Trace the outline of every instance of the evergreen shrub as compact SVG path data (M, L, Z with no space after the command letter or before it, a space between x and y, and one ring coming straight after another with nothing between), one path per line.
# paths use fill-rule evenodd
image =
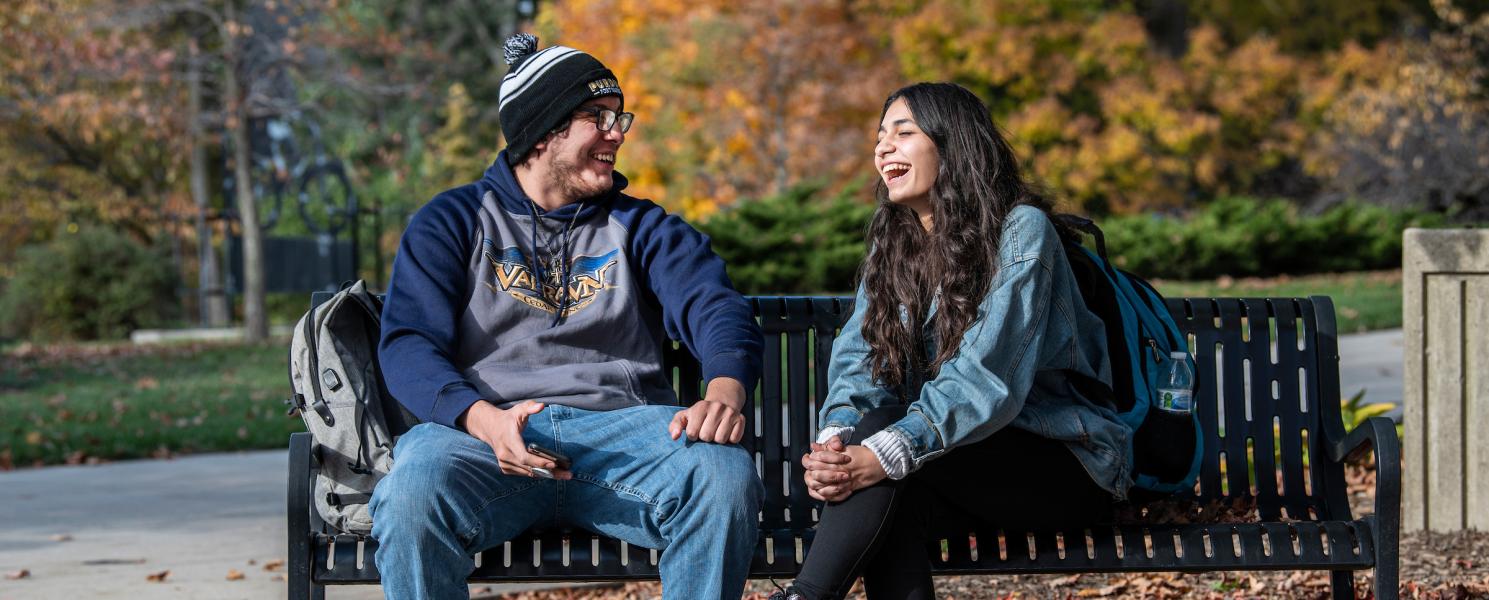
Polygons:
M25 246L18 251L14 274L0 293L0 335L22 337L42 341L124 338L133 329L161 326L180 314L175 292L179 279L167 256L119 232L101 228L86 228L76 233L64 233L49 242Z
M1198 280L1231 277L1296 275L1400 268L1402 231L1408 227L1442 227L1448 223L1441 214L1354 203L1340 204L1318 215L1304 215L1288 200L1229 197L1214 201L1186 217L1150 214L1107 218L1100 223L1115 265L1147 278ZM808 184L768 198L739 201L698 226L713 239L713 249L727 261L734 284L745 294L797 294L852 293L866 249L864 238L874 208L856 189L820 199L821 187Z
M1401 267L1401 232L1408 227L1441 227L1447 223L1440 214L1353 203L1340 204L1316 216L1302 215L1289 201L1233 197L1218 199L1184 219L1158 215L1139 215L1109 218L1101 223L1113 262L1121 268L1149 278L1192 280L1221 277L1266 276L1391 269Z
M735 286L745 294L794 294L853 293L857 269L865 254L865 235L874 207L856 185L830 197L818 197L824 193L822 184L807 184L794 187L780 194L758 199L739 201L699 224L699 229L711 237L713 249L728 263L728 272Z

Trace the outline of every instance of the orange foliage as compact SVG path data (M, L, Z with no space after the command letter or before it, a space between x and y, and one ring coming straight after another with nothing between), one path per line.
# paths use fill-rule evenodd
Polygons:
M0 257L9 256L19 244L49 236L62 226L82 219L125 225L140 233L139 220L162 209L185 153L180 141L185 125L178 112L163 108L182 105L180 91L172 87L171 68L175 55L133 35L105 27L96 0L29 0L10 3L0 15L0 67L7 75L0 79L0 126L6 133L0 147L0 195L6 198L7 209L0 212Z
M868 172L873 133L882 99L900 80L884 44L876 39L874 23L851 4L829 0L769 0L747 3L724 1L577 0L555 4L540 15L539 32L544 44L560 43L589 51L615 70L625 91L628 109L637 113L637 124L620 157L621 170L631 176L636 193L650 196L691 217L703 216L736 199L775 193L806 179L822 178L839 183Z

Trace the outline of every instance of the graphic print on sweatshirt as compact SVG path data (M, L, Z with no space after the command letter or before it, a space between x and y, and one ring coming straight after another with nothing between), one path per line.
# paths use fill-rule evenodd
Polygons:
M560 258L555 257L543 267L545 277L540 290L535 275L531 272L530 261L520 248L511 246L496 250L494 241L483 238L483 255L490 262L495 280L485 284L494 293L505 293L529 306L551 314L557 312L562 298L562 286L567 286L570 303L562 316L569 317L592 303L606 290L617 287L609 280L609 272L617 263L618 249L596 256L576 256L571 259L570 274L567 282L561 282L563 267Z

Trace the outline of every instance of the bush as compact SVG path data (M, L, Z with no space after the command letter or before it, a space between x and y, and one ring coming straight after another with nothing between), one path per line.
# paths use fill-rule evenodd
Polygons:
M1218 199L1186 218L1156 215L1113 217L1101 223L1114 264L1145 277L1188 280L1253 276L1296 275L1400 268L1402 231L1408 227L1437 227L1447 224L1443 215L1360 204L1340 204L1317 216L1303 216L1290 201L1234 197ZM859 191L849 190L829 198L818 198L822 187L808 184L771 197L741 201L698 226L712 238L714 250L728 262L730 275L739 290L748 294L836 293L852 291L865 250L865 233L875 206L855 199Z
M1402 231L1408 227L1436 227L1446 223L1442 215L1359 204L1341 204L1317 216L1301 216L1290 202L1278 199L1266 201L1248 198L1221 198L1186 219L1148 215L1110 218L1102 226L1114 264L1145 277L1179 279L1206 279L1221 276L1262 276L1400 268Z
M14 274L0 295L0 334L26 337L39 340L121 338L133 329L161 325L179 313L175 293L178 278L167 257L118 232L99 228L63 235L47 243L20 248Z
M781 194L760 199L738 201L699 225L699 229L711 237L713 248L729 265L729 275L738 289L747 294L778 294L849 293L854 289L856 272L865 254L865 234L875 205L856 199L861 192L856 185L830 198L817 198L823 189L819 183L795 187Z

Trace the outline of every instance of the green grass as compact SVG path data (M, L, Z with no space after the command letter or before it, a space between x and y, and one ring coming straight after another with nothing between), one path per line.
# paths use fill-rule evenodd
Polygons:
M285 447L289 433L304 430L298 417L287 417L282 401L288 394L286 340L278 340L259 345L192 344L157 347L85 344L36 349L15 346L0 356L0 467L86 462L92 459L110 460L198 452Z
M1329 274L1267 278L1225 279L1213 281L1187 282L1156 280L1151 283L1166 297L1303 297L1315 295L1329 296L1333 299L1339 333L1351 333L1402 327L1402 287L1400 271L1382 271L1339 274Z

